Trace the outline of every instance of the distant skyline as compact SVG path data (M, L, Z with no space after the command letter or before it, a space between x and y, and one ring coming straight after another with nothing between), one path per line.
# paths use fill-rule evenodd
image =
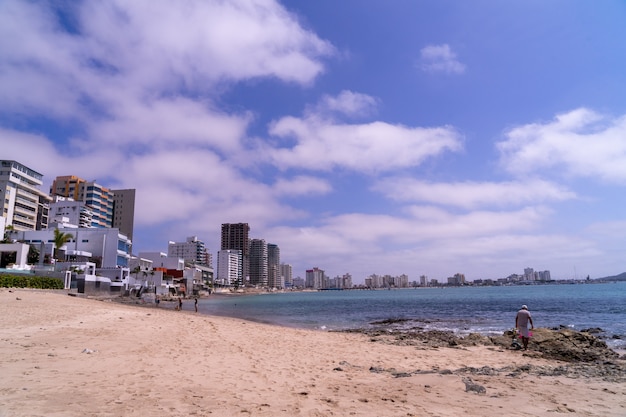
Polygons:
M332 277L350 272L356 285L372 274L408 275L413 282L422 275L441 280L462 272L468 280L501 278L525 269L550 270L553 279L612 276L626 271L626 26L626 3L620 0L597 2L574 0L503 2L331 0L301 1L246 0L169 2L165 0L49 2L0 1L0 135L2 159L14 159L44 174L45 192L56 175L76 175L114 189L137 189L133 251L166 251L168 242L198 236L214 256L220 251L221 223L250 223L250 236L280 246L281 262L292 264L295 277L316 266Z

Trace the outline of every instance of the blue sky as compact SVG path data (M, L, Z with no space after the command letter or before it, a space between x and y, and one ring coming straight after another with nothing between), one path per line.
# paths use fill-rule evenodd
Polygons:
M113 188L137 189L134 251L166 250L168 241L196 235L216 254L222 222L249 222L252 236L280 245L282 261L293 265L295 276L316 265L332 276L350 273L357 284L370 274L406 274L414 281L422 275L441 280L460 272L470 279L504 277L528 267L552 271L552 278L599 277L626 271L626 4L622 1L471 1L221 1L54 1L31 2L0 0L0 137L3 159L15 159L44 174L46 189L57 175L76 175Z

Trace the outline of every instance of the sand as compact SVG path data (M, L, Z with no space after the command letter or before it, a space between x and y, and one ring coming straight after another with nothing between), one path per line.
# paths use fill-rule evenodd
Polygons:
M626 384L607 382L597 378L573 378L534 375L530 373L482 372L467 373L467 367L490 369L526 365L556 367L562 364L537 358L519 351L481 346L466 348L419 348L374 342L366 335L293 329L173 310L172 306L140 307L70 296L63 292L0 289L0 417L43 416L433 416L626 416ZM469 378L484 390L467 391L464 379Z

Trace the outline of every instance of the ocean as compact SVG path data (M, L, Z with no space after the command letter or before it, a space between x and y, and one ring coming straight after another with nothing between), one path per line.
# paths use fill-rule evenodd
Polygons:
M516 311L524 304L528 305L536 327L556 328L563 326L576 330L599 328L603 330L601 336L612 349L626 349L626 282L597 284L553 284L549 285L425 288L381 290L357 290L273 293L229 296L215 295L199 300L199 312L291 327L314 329L326 331L370 328L384 322L388 328L401 329L448 330L460 335L475 333L486 335L499 335L514 327Z

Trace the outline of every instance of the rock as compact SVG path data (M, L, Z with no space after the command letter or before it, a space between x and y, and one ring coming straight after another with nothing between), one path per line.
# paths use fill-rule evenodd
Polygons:
M485 387L475 383L468 377L469 378L463 378L463 382L464 382L466 387L465 391L468 392L474 392L478 394L486 394L486 389Z
M581 332L583 332L591 334L600 334L604 333L604 330L600 328L596 327L594 328L582 329Z
M605 342L592 334L602 329L590 329L586 332L579 332L562 326L557 329L535 328L526 354L573 363L601 364L614 362L620 359L618 354L609 348ZM372 337L371 342L410 346L414 346L419 349L443 347L460 348L479 345L496 346L505 349L516 349L519 347L513 345L513 330L507 330L500 336L493 336L489 337L478 334L470 334L464 337L457 336L451 331L432 330L428 331L412 330L395 330L375 328L376 329L366 329L350 330L350 332L360 332ZM619 368L623 371L623 364L619 364Z

